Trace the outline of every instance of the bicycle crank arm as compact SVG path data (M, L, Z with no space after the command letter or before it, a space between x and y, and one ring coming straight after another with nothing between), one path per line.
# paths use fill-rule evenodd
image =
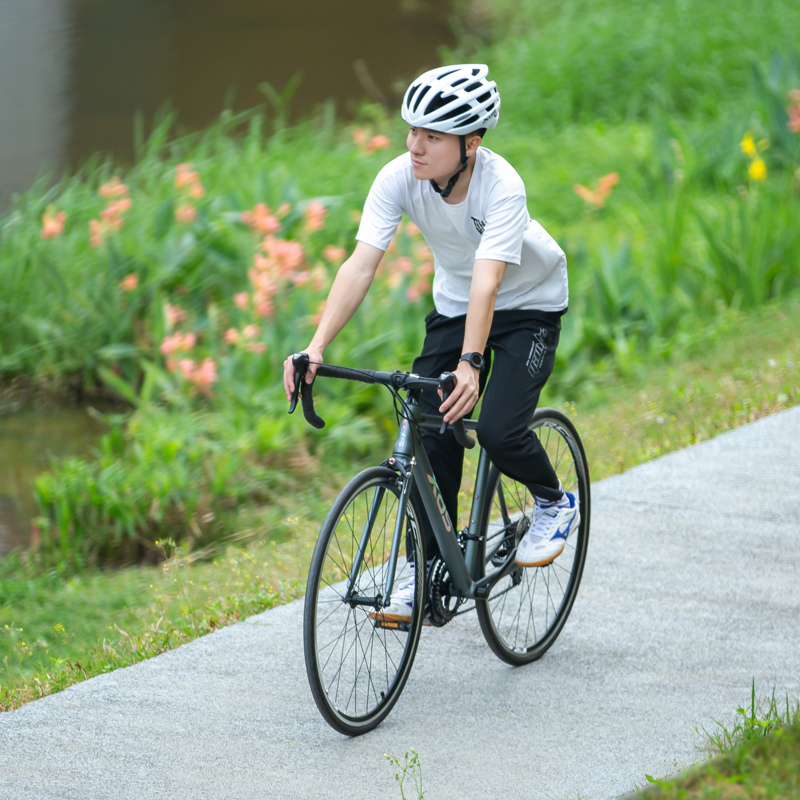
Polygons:
M500 567L494 571L474 583L474 597L477 599L483 599L487 598L493 587L502 579L516 570L521 571L523 568L516 564L515 558L516 552L515 547L508 555Z

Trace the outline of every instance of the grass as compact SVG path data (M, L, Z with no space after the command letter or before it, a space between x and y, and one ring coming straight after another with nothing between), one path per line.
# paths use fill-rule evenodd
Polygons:
M244 507L235 519L239 540L189 552L170 543L159 545L167 560L160 566L86 572L63 578L56 570L42 573L31 555L7 559L0 574L0 616L7 624L0 681L0 709L9 709L87 677L144 659L243 617L303 595L307 567L321 520L347 474L321 474L319 462L307 452L297 465L295 492L281 506ZM565 406L584 438L594 481L663 454L700 441L800 402L800 301L794 300L749 313L730 312L683 345L684 351L668 362L621 377L612 372L596 379L585 403ZM552 395L542 403L558 403Z
M710 760L694 767L676 777L659 780L646 776L651 786L637 794L642 798L658 798L662 800L692 800L696 798L717 798L721 800L738 800L742 798L757 798L765 800L786 800L800 795L800 701L791 702L787 694L784 701L776 699L774 689L771 696L761 701L756 699L755 683L752 684L750 705L737 708L737 722L730 728L720 722L712 732L704 731L707 751L713 755Z

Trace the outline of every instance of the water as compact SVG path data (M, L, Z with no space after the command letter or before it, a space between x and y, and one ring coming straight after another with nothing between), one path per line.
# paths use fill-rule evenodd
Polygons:
M33 493L33 484L35 476L48 468L51 457L80 456L89 455L107 426L89 415L86 408L73 407L36 411L22 411L0 417L0 556L17 547L29 544L31 523L38 513Z
M212 121L224 107L246 108L266 101L256 86L265 81L280 89L299 71L303 77L292 104L292 113L301 114L329 98L335 99L339 116L347 116L357 99L371 94L395 108L406 83L424 69L438 64L437 47L454 42L447 20L451 3L420 0L294 0L290 3L273 0L0 0L0 207L11 192L25 189L42 170L75 166L95 152L108 152L124 162L132 157L134 116L140 112L148 121L169 100L185 127L197 130Z

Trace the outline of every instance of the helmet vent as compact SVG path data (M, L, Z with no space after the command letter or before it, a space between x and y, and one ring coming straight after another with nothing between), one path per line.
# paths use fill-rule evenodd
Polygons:
M417 111L421 102L425 95L429 92L430 88L429 86L425 86L419 94L416 99L413 109L415 112Z

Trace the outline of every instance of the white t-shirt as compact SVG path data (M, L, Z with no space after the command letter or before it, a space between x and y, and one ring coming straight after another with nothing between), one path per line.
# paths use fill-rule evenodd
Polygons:
M450 317L467 313L474 261L481 258L502 261L508 264L495 304L495 310L523 309L530 310L563 311L568 305L568 285L565 253L538 223L530 218L527 211L525 187L519 175L505 159L484 147L479 147L466 199L457 205L448 204L435 191L428 181L415 179L409 152L395 159L379 172L369 192L356 239L385 251L396 231L403 213L420 229L433 253L435 266L433 297L436 310L441 314Z

